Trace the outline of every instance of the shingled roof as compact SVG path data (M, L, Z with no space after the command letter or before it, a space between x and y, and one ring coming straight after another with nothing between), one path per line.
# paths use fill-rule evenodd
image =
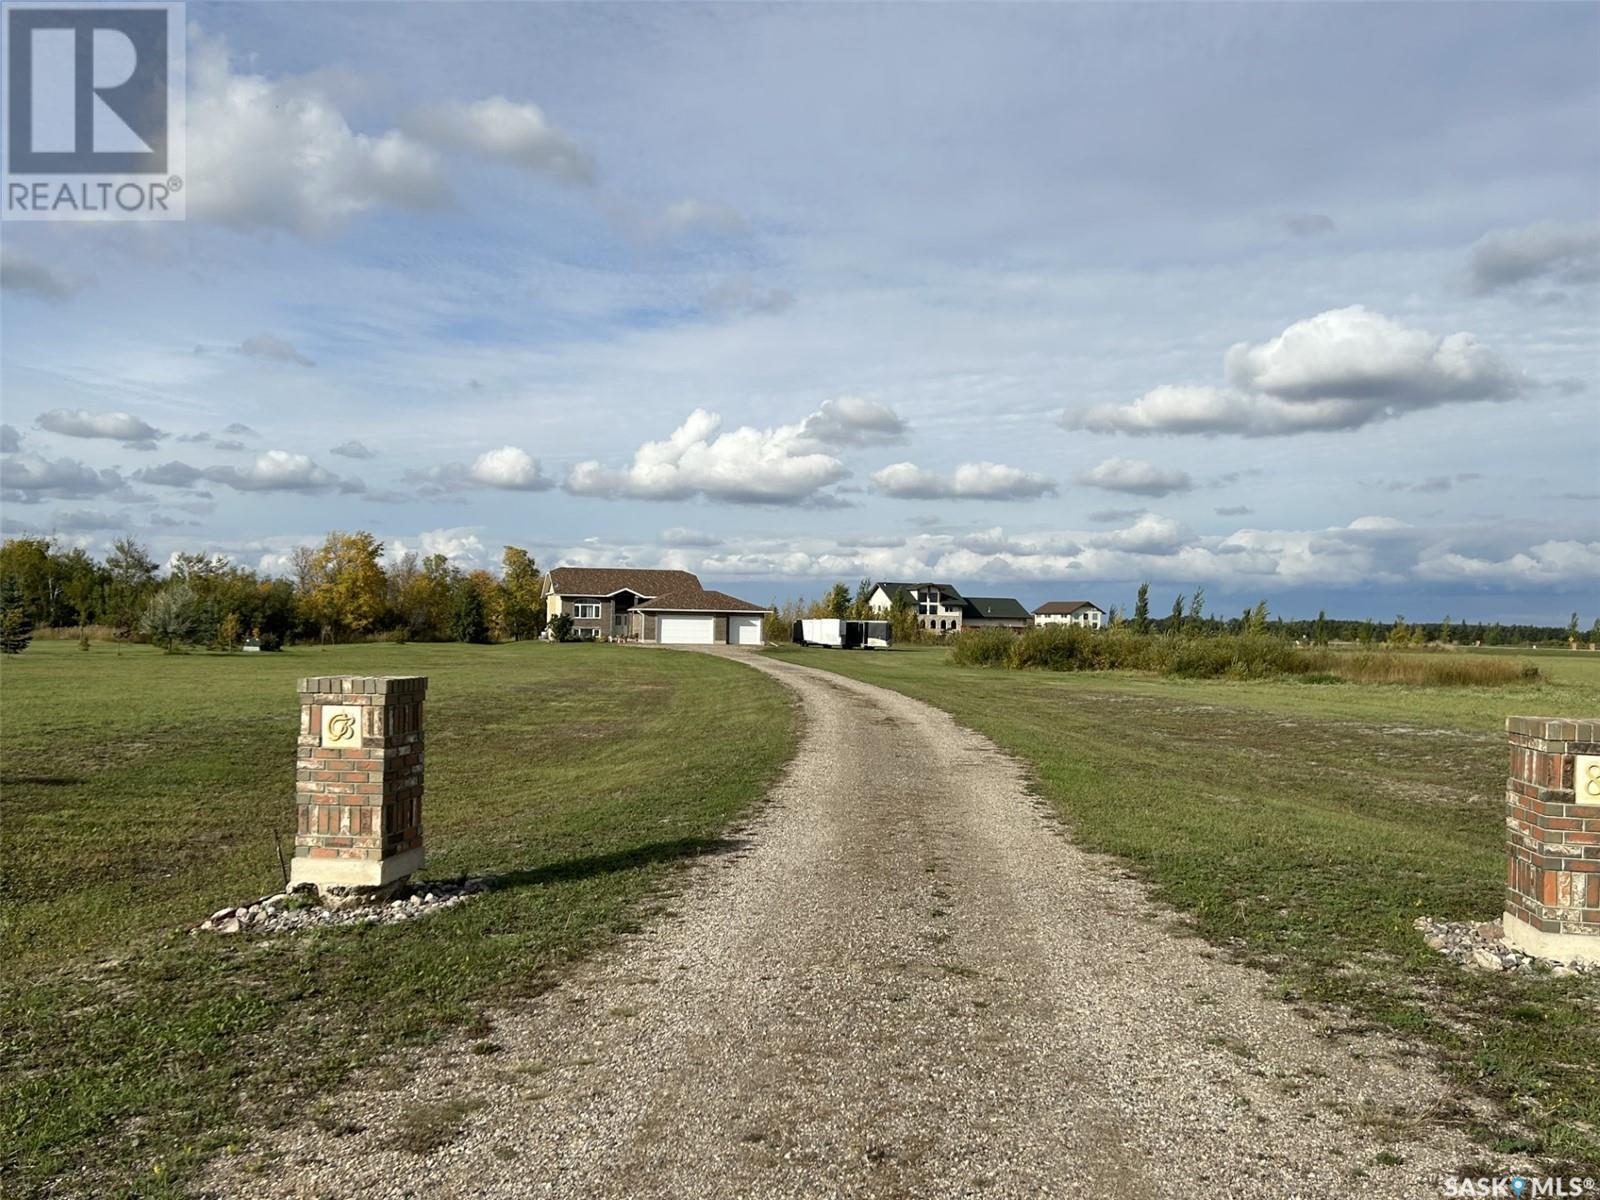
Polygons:
M767 612L768 607L744 601L719 591L703 589L697 585L692 588L677 589L656 597L648 602L636 607L636 611L655 612L721 612L744 613Z
M572 596L608 596L625 589L645 597L659 596L669 591L700 590L700 580L688 571L620 568L558 567L547 572L548 586L562 594Z
M966 596L964 600L964 619L1011 619L1026 620L1029 614L1022 604L1013 598L993 597L978 597Z
M903 593L909 593L912 589L937 588L946 596L954 600L962 599L961 594L949 584L928 581L922 582L892 582L884 581L876 584L874 590L881 588L892 598Z
M1034 615L1070 615L1086 608L1103 611L1089 601L1052 601L1044 603L1033 610Z

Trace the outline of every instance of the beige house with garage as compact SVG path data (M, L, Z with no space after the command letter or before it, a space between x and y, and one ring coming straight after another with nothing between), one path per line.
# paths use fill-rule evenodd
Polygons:
M582 639L603 639L664 644L695 644L762 645L762 622L769 609L705 587L688 571L618 568L557 567L545 574L543 586L547 620L563 615L572 619L574 635Z

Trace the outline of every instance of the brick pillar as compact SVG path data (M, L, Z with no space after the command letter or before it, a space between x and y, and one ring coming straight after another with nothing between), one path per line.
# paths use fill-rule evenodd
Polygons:
M1510 748L1510 774L1507 787L1508 886L1504 930L1509 943L1533 955L1569 962L1600 963L1600 721L1513 717L1506 719Z
M320 888L380 888L403 879L423 866L423 716L427 677L313 677L300 679L301 726L298 740L296 782L298 826L290 884L310 883Z

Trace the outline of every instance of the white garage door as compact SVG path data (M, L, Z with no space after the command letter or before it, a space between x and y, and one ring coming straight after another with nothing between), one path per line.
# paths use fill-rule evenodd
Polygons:
M659 618L659 642L666 644L712 644L716 618L709 616L675 616L665 615Z
M740 645L754 645L758 646L762 644L762 619L757 616L729 616L729 643Z

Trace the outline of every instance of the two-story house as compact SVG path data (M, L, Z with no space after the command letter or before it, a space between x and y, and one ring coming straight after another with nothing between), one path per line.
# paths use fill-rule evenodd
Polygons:
M916 610L919 628L940 633L960 631L965 600L951 585L928 582L921 583L882 582L875 585L867 604L877 617L887 616L897 597L901 597Z
M1049 601L1033 610L1033 622L1036 626L1073 625L1097 629L1104 627L1106 615L1101 609L1088 601Z
M876 616L886 617L898 596L915 609L919 627L930 632L944 634L958 632L964 628L1000 627L1021 630L1029 625L1029 617L1025 608L1014 599L999 597L966 597L949 584L927 582L919 583L882 582L876 584L868 600L868 606Z

